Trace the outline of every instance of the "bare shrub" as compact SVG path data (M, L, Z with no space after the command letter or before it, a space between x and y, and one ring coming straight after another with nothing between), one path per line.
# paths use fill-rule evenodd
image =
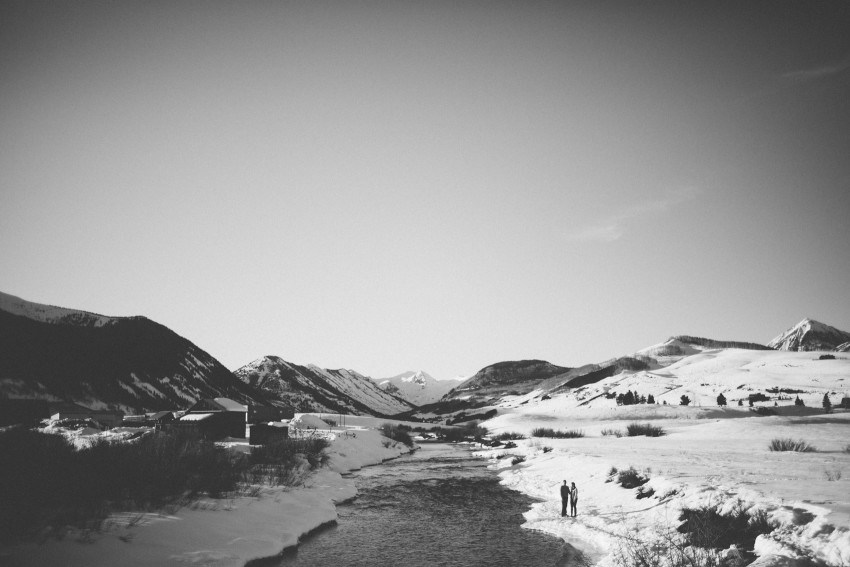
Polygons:
M516 465L525 462L526 458L523 456L516 456L511 460L512 465Z
M842 477L842 471L836 468L831 470L825 468L824 475L827 481L839 481Z
M653 425L648 423L638 424L640 423L632 423L627 426L627 435L631 437L636 436L659 437L665 435L665 431L662 427Z
M526 438L523 434L515 432L503 432L496 435L493 439L501 441L516 440L522 440Z
M816 448L803 440L795 440L788 438L776 438L771 441L769 445L769 450L777 452L787 451L800 452L815 452Z
M624 488L630 489L638 487L648 482L649 478L644 476L633 467L619 471L617 478L617 483L621 485Z
M580 430L555 430L551 428L545 428L539 427L532 430L531 435L534 437L559 438L580 438L584 437L584 432Z
M704 548L725 549L733 544L751 550L758 535L770 533L774 528L768 520L766 511L760 510L753 513L747 512L742 506L738 506L728 514L722 515L718 512L717 506L706 506L699 508L683 508L680 518L684 523L680 526L679 531L687 534L689 541L692 545Z
M613 436L619 438L623 437L624 435L623 431L621 430L610 428L606 428L601 431L602 436Z
M618 567L721 567L744 566L752 560L752 555L741 549L751 549L758 535L770 533L775 527L768 522L765 511L749 513L739 506L729 515L719 515L714 505L697 509L684 509L680 519L685 520L678 530L667 526L655 526L651 529L643 529L620 539L614 550L614 564Z

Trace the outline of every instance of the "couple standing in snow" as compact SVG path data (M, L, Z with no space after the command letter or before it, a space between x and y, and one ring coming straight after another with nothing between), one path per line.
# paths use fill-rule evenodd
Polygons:
M577 514L577 500L578 492L574 482L569 487L565 479L560 489L562 504L562 517L567 515L567 509L570 508L570 515L574 518Z

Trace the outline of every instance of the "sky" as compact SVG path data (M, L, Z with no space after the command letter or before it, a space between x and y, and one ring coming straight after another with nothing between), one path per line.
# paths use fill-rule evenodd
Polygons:
M233 370L266 354L329 368L351 368L377 379L420 368L441 379L470 374L494 362L536 358L571 367L624 355L679 334L764 343L807 316L850 331L850 2L214 2L45 2L26 0L0 2L0 290L27 300L111 315L144 315L188 338Z

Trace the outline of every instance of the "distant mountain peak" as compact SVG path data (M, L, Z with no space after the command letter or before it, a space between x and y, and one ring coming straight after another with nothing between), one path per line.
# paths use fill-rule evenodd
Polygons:
M396 394L413 404L418 406L433 403L449 391L456 381L439 381L423 370L409 371L387 378L377 380L379 387Z
M767 346L777 350L794 351L829 351L834 350L850 340L850 333L838 329L810 318L805 318L798 323L770 341Z

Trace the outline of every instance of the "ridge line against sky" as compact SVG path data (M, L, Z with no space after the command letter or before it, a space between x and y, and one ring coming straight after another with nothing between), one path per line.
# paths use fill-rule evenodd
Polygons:
M538 1L233 3L215 0L178 3L8 0L0 8L0 288L28 300L107 314L142 314L171 328L234 369L265 354L383 377L418 367L439 378L467 375L500 360L540 359L573 367L630 353L678 334L763 343L806 316L849 330L850 235L850 2L719 2Z

